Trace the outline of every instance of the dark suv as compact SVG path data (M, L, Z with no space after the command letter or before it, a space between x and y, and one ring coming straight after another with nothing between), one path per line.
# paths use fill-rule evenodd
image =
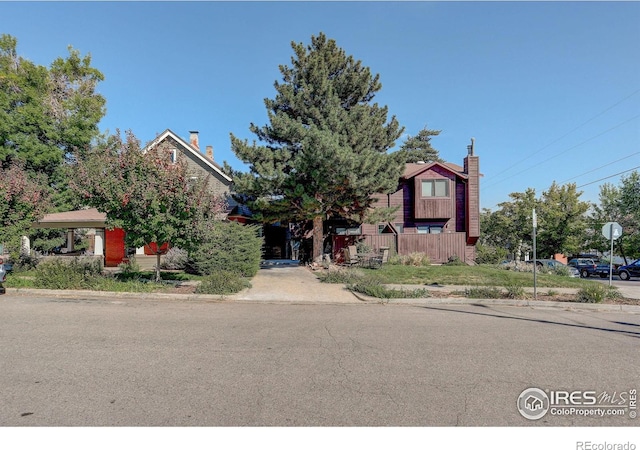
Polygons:
M597 266L596 262L592 259L588 258L575 258L568 261L567 265L576 268L579 272L581 277L586 278L597 273Z
M640 259L629 265L622 266L617 269L617 273L621 280L625 281L630 279L630 277L640 277Z

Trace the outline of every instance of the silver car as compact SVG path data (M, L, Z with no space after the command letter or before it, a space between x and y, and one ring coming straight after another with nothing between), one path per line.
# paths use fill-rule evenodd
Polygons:
M570 277L580 277L580 272L574 267L566 265L559 261L552 259L537 259L536 262L539 267L544 267L551 270L556 270L560 268L566 268L568 271ZM527 263L533 263L533 261L527 261Z

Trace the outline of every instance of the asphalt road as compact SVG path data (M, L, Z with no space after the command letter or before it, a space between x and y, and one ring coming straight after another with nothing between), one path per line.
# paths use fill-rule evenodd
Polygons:
M546 416L536 421L523 418L515 407L518 397L525 388L537 387L548 392L590 390L609 395L616 401L633 389L640 389L640 315L632 314L482 306L423 306L366 304L324 305L292 305L107 299L99 300L40 298L5 295L0 298L0 426L481 426L486 425L509 426L639 426L640 420L623 417Z

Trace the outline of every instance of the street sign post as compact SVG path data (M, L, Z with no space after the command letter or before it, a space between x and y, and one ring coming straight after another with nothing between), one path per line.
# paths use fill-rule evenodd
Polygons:
M533 233L532 231L533 237L533 266L534 288L534 300L537 300L537 252L536 245L537 223L537 215L534 207L532 211Z
M610 259L609 282L609 286L613 285L612 284L613 264L613 246L614 240L618 239L622 234L623 228L616 222L608 222L603 226L602 231L603 236L611 241L610 248Z

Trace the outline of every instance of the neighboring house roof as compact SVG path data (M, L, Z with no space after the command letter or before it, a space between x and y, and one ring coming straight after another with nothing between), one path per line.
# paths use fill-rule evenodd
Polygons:
M410 179L431 168L435 166L439 166L452 173L463 178L468 178L468 174L464 173L464 168L458 165L452 163L446 162L432 162L428 163L407 163L405 166L405 170L401 178Z
M236 204L236 205L231 208L228 214L228 217L240 217L251 218L253 215L250 209L245 205Z
M33 224L33 228L105 228L106 224L106 214L100 212L94 208L50 214L45 215L41 220L37 221Z
M183 147L185 151L192 155L193 157L198 159L211 169L211 171L217 173L227 181L232 182L232 178L225 174L220 166L210 159L208 158L197 149L169 129L166 129L165 131L145 146L145 150L159 144L167 138L171 138L176 141L179 145Z

